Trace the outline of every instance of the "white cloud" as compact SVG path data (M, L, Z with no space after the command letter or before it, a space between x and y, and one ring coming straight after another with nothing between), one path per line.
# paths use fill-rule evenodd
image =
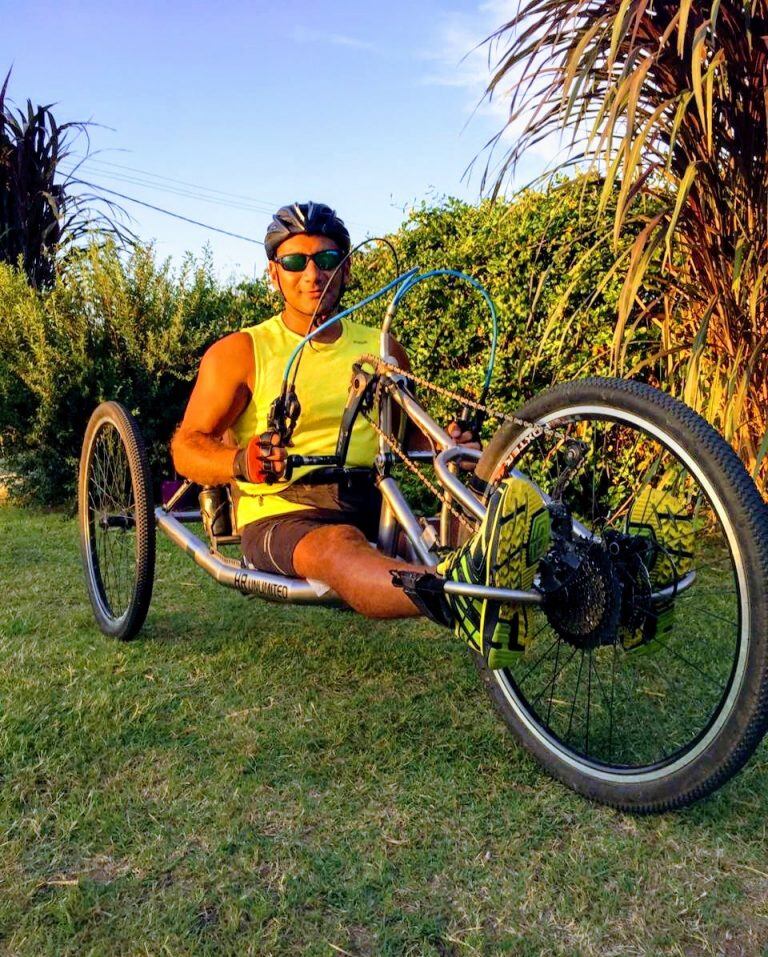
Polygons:
M465 109L468 115L478 110L483 114L502 120L506 119L508 109L502 98L484 99L484 94L493 73L493 64L498 51L496 44L484 42L492 33L513 17L518 0L488 0L479 4L474 14L447 12L438 20L431 50L423 56L429 65L423 78L424 83L466 90Z
M468 131L481 124L487 138L503 130L496 157L500 158L519 136L526 123L526 117L520 117L509 125L509 93L515 82L515 75L511 73L503 87L496 90L491 98L485 94L498 62L508 44L508 39L486 42L498 29L514 19L519 9L519 0L482 0L473 13L446 13L438 22L432 42L432 50L423 57L428 64L422 82L466 91L462 104L468 121ZM526 153L527 174L522 181L528 180L554 161L563 159L559 137L552 134Z
M340 34L332 33L327 36L327 42L334 45L350 47L355 49L370 50L375 49L375 45L371 42L362 40L357 38Z
M321 32L301 27L297 27L291 31L291 37L295 42L321 45L325 44L368 51L373 51L377 48L374 43L349 35L332 32Z

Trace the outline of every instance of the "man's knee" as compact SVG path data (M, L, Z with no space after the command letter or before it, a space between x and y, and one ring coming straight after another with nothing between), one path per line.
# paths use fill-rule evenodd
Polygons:
M337 548L342 548L346 546L360 547L362 546L369 547L367 540L364 534L359 528L349 525L331 525L326 528L317 530L326 534L322 541Z
M304 569L301 573L313 577L318 574L318 565L327 570L337 564L348 560L351 553L370 547L363 532L354 526L340 525L329 525L311 531L299 541L294 552L294 565L298 571L300 567Z

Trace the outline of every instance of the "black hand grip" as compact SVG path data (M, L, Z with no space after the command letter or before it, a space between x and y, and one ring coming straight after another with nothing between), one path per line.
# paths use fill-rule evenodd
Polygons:
M480 433L485 416L485 413L481 410L472 408L465 405L462 409L456 423L462 432L470 432L472 437L472 441L480 441Z

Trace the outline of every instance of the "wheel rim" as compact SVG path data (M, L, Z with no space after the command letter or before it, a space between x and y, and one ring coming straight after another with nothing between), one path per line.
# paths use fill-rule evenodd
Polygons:
M512 444L491 479L495 485L512 467L531 477L544 492L551 493L563 472L564 448L561 435L587 443L584 464L565 489L564 500L584 527L604 539L625 522L644 489L674 489L676 508L682 503L696 531L692 560L697 580L673 599L672 628L629 651L617 637L613 642L587 648L538 607L530 610L527 648L511 668L494 672L494 678L521 723L545 747L578 772L599 779L624 783L659 780L693 761L707 749L732 711L746 667L749 619L745 577L737 537L715 489L686 450L651 422L629 413L618 414L597 405L574 405L538 420L558 429L558 436L526 430ZM658 613L658 604L651 602L646 619Z
M118 624L130 611L135 586L136 556L136 506L129 458L125 445L116 426L107 420L95 431L88 451L86 484L88 549L86 566L91 585L91 592L105 617Z

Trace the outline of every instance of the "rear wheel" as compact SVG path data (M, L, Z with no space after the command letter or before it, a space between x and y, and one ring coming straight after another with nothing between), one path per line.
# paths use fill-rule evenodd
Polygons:
M492 672L476 657L484 682L507 725L549 772L584 795L624 809L649 812L682 806L713 791L742 766L763 736L768 718L767 640L768 620L768 524L763 500L733 451L703 419L673 398L639 383L593 378L554 388L520 409L520 417L550 428L507 425L491 441L478 465L477 476L493 489L515 469L525 474L556 502L552 548L540 565L537 582L546 595L543 606L531 606L525 648L511 668ZM569 526L576 531L567 543Z
M153 495L146 451L137 423L127 410L117 402L104 402L96 408L88 424L83 444L79 474L78 499L81 552L89 596L97 624L103 633L124 640L132 639L140 629L146 617L152 594L155 558L155 529Z

